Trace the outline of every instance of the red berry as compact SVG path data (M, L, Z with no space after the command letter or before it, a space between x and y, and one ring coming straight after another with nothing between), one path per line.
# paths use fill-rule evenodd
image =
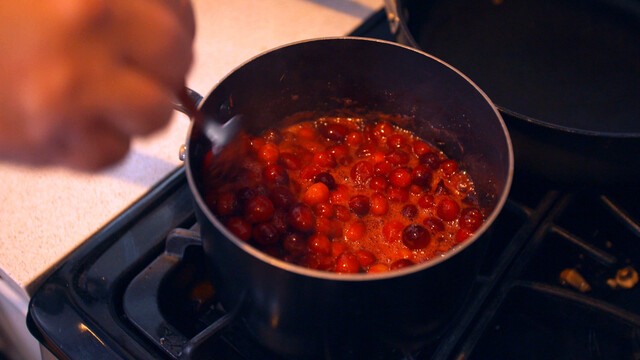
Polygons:
M290 170L300 170L302 167L302 163L300 159L294 155L290 153L282 152L281 154L280 152L279 162L286 168Z
M473 231L469 229L465 228L459 228L456 234L456 241L457 243L461 243L463 242L473 235Z
M398 242L402 240L402 233L405 226L400 221L392 220L388 221L383 225L382 232L384 238L388 243Z
M411 173L405 168L397 168L392 171L389 175L389 183L394 186L398 188L405 188L410 186L412 181Z
M431 195L425 195L421 197L420 197L418 201L418 204L421 208L426 209L430 208L434 206L435 206L434 197Z
M450 199L445 198L440 201L437 206L436 212L439 218L445 221L452 221L458 218L459 208L458 204L454 201Z
M440 220L436 218L432 217L428 218L426 218L423 222L423 223L433 234L441 232L445 230L445 228L444 223Z
M363 184L373 176L373 165L368 161L358 161L351 169L350 174L353 181L360 184Z
M389 201L394 202L398 202L402 203L406 202L409 198L409 192L405 189L391 187L387 189L387 195L389 199Z
M411 260L405 259L401 259L394 262L390 265L390 270L397 270L408 267L414 265L414 264Z
M412 176L412 183L421 187L430 186L432 178L432 170L426 165L418 165L413 168L411 176Z
M341 221L345 222L350 220L351 216L350 212L348 208L342 205L333 205L334 210L336 218Z
M404 146L407 144L407 140L403 134L392 134L394 135L390 135L387 139L387 144L389 148L399 148Z
M345 126L340 124L328 124L320 129L323 136L332 141L343 142L350 130Z
M331 254L331 243L327 236L323 234L314 234L309 237L308 241L308 245L309 251L315 254L327 255Z
M322 172L317 175L316 174L314 181L317 182L315 183L320 182L326 185L329 190L334 190L336 187L336 183L334 178L330 173L326 172Z
M389 208L388 201L386 196L380 193L374 193L371 197L371 207L370 212L375 215L381 216L387 214Z
M319 152L314 155L313 162L319 166L323 168L331 168L336 167L337 163L334 157L330 152L325 151L323 152Z
M426 229L420 225L415 224L411 224L405 228L402 233L402 241L409 249L413 250L418 249L422 249L427 247L430 241L430 235L427 229Z
M296 230L303 232L309 232L313 230L315 225L315 216L312 210L307 206L303 204L294 204L289 211L287 219L290 226Z
M385 176L389 174L393 169L393 168L392 164L386 161L382 161L384 162L379 162L374 165L374 174L376 175Z
M360 264L359 264L358 259L354 254L348 251L345 251L338 256L336 260L335 267L334 271L338 273L358 273L360 268Z
M469 230L473 232L481 226L483 222L483 216L479 209L474 207L469 207L471 208L466 208L461 211L459 223L461 227Z
M432 170L435 170L439 168L441 162L440 158L437 153L431 152L427 152L429 153L422 154L419 158L419 163L422 164L429 166Z
M263 176L266 181L278 185L289 185L289 177L286 169L279 165L275 164L270 164L265 167L263 171Z
M363 195L356 195L349 200L349 206L352 211L357 215L362 216L368 214L371 207L371 204L369 198Z
M265 222L271 219L274 212L274 206L271 200L265 196L261 195L256 195L248 200L245 204L244 210L245 218L251 223L256 223Z
M458 169L458 164L453 160L446 160L441 163L440 166L444 175L449 176L456 172Z
M333 218L334 214L334 209L333 207L330 203L326 202L322 202L314 205L313 208L314 212L316 216L325 218L329 219Z
M259 159L263 162L269 164L274 163L278 160L279 156L279 150L278 146L272 143L266 143L260 147L257 154Z
M390 150L385 156L386 160L390 163L394 165L404 165L408 163L410 159L409 154L401 150Z
M360 265L364 267L368 266L374 263L376 259L374 254L369 251L362 249L355 251L355 255Z
M347 135L346 139L346 143L351 147L355 147L361 144L363 140L363 137L361 133L357 132L351 132Z
M358 158L364 158L372 155L376 151L376 147L374 144L370 143L364 143L366 144L361 144L356 151L355 154Z
M276 227L271 223L261 223L254 226L253 231L253 238L258 244L265 245L271 245L277 243L280 235Z
M361 221L355 221L345 225L344 232L345 239L349 241L356 241L360 240L365 236L366 232L366 225Z
M216 204L216 208L217 214L221 216L225 216L233 214L237 211L238 205L237 198L233 192L221 192L218 197Z
M288 210L295 202L295 198L292 192L287 187L281 186L274 186L270 191L269 197L273 203L274 207L283 209Z
M402 208L401 212L403 216L409 219L412 219L417 216L418 212L418 207L412 204L407 204Z
M424 154L428 152L432 151L430 146L424 142L419 140L413 142L413 151L415 155L419 157Z
M247 222L247 221L240 217L233 217L228 220L225 225L231 232L243 241L247 241L251 238L252 230L251 224Z
M343 145L334 145L327 147L326 151L327 151L333 155L336 160L342 159L344 157L349 154L349 149L347 146Z
M307 247L307 243L303 235L299 233L291 233L286 235L283 239L283 248L291 254L298 255L302 254L306 251Z
M376 190L385 190L388 188L389 184L386 178L382 176L377 175L372 177L369 185L371 189Z

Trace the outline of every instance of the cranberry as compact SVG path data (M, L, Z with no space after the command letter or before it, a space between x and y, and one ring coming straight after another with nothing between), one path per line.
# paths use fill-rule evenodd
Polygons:
M313 234L308 239L308 247L310 252L316 254L329 255L331 252L331 243L327 236L323 234Z
M332 224L330 220L326 218L322 217L316 217L316 220L314 228L315 233L320 234L324 234L328 236L331 235L332 238L332 232L333 234Z
M283 241L283 245L284 249L290 253L295 255L299 255L305 252L307 248L307 243L304 236L299 233L291 233L284 236Z
M358 273L360 268L360 263L359 265L358 258L354 254L348 251L345 251L337 257L334 271L338 273Z
M432 170L426 165L418 165L413 168L411 176L412 176L412 183L419 186L423 187L431 185L432 175Z
M282 140L283 137L281 133L278 129L268 129L262 134L262 138L268 143L279 144Z
M409 249L413 250L418 249L422 249L427 247L430 241L430 235L427 229L417 224L410 224L409 226L405 227L402 233L402 241Z
M270 199L262 195L257 195L247 200L245 204L244 211L245 217L249 222L253 223L257 223L264 222L270 220L274 212L274 205Z
M236 197L240 205L243 206L246 201L250 198L258 194L255 189L253 189L249 187L244 187L240 189L236 192Z
M431 195L424 195L418 199L418 204L421 208L426 209L430 208L434 206L435 206L434 197Z
M412 181L411 173L405 168L397 168L392 171L389 175L389 183L394 186L398 188L405 188L410 186Z
M412 204L407 204L402 208L401 212L403 216L409 219L412 219L417 216L418 212L418 207Z
M316 183L319 182L325 184L329 190L334 190L336 187L336 183L334 178L330 173L326 172L322 172L317 175L316 175L314 180Z
M247 241L251 238L252 230L251 224L249 223L241 217L233 217L228 220L225 225L231 232L243 241Z
M336 184L336 189L330 192L330 202L333 204L340 204L345 203L347 202L349 197L350 189L349 187L343 184L338 184L337 186Z
M279 157L279 150L278 146L272 143L266 143L260 147L257 154L259 159L263 162L267 164L275 163Z
M427 152L429 153L422 154L419 158L419 163L422 164L429 166L432 170L435 170L439 168L441 162L440 158L437 153L431 152Z
M458 170L458 164L453 160L444 160L440 165L440 167L445 176L450 176Z
M326 202L322 202L314 205L313 208L314 212L316 216L325 218L329 219L333 218L334 214L334 209L333 207L330 203Z
M435 234L436 233L443 232L445 229L444 223L439 219L432 217L428 218L426 218L423 222L423 223L431 232Z
M382 161L384 162L379 162L374 165L374 174L376 175L385 176L389 174L393 169L393 168L392 164L386 161Z
M356 241L360 240L365 236L366 232L366 225L361 221L356 221L346 224L344 231L344 235L346 240L351 241Z
M438 183L434 192L434 194L439 195L448 195L451 193L445 185L443 180L440 180Z
M398 202L402 203L406 202L409 198L409 193L406 189L402 189L393 187L391 187L387 189L387 195L389 199L389 201L394 202Z
M333 155L335 159L339 160L345 157L349 153L349 149L347 146L343 145L334 145L327 147L326 151L327 151Z
M265 223L261 223L254 226L253 231L253 238L258 244L265 245L271 245L277 243L279 239L279 232L275 226L271 223Z
M278 230L281 234L282 233L286 232L287 228L287 214L286 210L279 208L274 210L274 213L272 217L271 222Z
M290 208L295 202L295 198L292 192L287 187L281 186L274 186L270 191L269 197L273 203L276 208L281 208L286 210Z
M308 268L319 270L324 270L326 271L331 269L334 265L334 261L332 257L327 255L323 255L311 254L308 258L306 264Z
M348 247L345 243L341 242L332 242L331 245L331 256L336 257L338 256L348 249Z
M393 150L388 152L385 156L386 160L390 163L394 165L404 165L408 163L410 159L409 154L401 150Z
M310 165L308 165L303 167L300 171L300 178L306 180L311 180L315 179L316 176L322 172L322 169L318 166L314 164Z
M387 214L389 207L388 202L386 196L380 193L374 193L371 197L371 207L370 212L375 215L381 216Z
M370 156L376 151L376 147L374 144L370 143L364 143L366 144L361 144L356 151L355 154L358 158L364 158Z
M361 133L353 131L355 132L353 132L348 133L346 139L346 143L351 147L355 147L361 144L363 140L363 137Z
M219 216L225 216L233 214L238 210L238 204L236 196L233 192L223 192L219 194L216 204L216 210Z
M379 139L381 139L387 137L391 135L395 132L395 130L391 124L385 122L381 122L377 124L376 125L373 130L373 136Z
M359 184L363 184L373 176L373 166L370 162L366 161L359 161L352 167L350 173L352 180Z
M402 134L392 134L394 135L390 135L387 139L387 144L389 148L400 148L406 145L407 141L404 135Z
M263 171L263 177L269 182L278 185L289 185L289 177L287 172L282 166L275 164L270 164L265 167Z
M459 211L459 207L457 203L451 199L445 198L440 201L437 206L436 211L439 218L445 221L452 221L458 218Z
M329 124L320 129L323 136L332 141L343 142L350 130L345 126L340 124Z
M374 263L376 259L374 254L367 250L362 249L355 251L355 255L360 265L364 267L368 266Z
M416 156L419 157L428 152L432 151L430 146L424 142L419 140L413 142L413 151Z
M334 168L337 164L336 160L332 154L329 152L325 151L323 152L319 152L314 155L313 162L319 166L323 168Z
M281 164L285 167L290 170L300 170L302 167L302 163L300 159L293 154L291 153L282 152L280 155L279 160Z
M290 226L296 230L303 232L308 232L314 229L315 221L315 217L312 210L307 205L301 204L294 204L289 211L287 219Z
M414 265L414 264L411 260L405 259L401 259L394 262L390 265L390 270L397 270L401 269Z
M371 189L376 190L386 190L389 186L388 182L384 176L381 176L377 175L372 177L369 185Z
M473 235L473 230L472 230L465 228L460 228L456 233L456 241L457 243L461 243L463 242Z
M469 207L471 208L466 208L461 211L459 223L461 227L467 229L471 231L475 231L477 229L482 225L483 221L483 216L480 210L474 207Z
M349 200L349 206L352 211L357 215L362 216L368 214L371 207L370 201L368 197L363 195L356 195Z
M388 266L387 265L382 263L377 263L379 264L375 264L370 267L367 272L370 273L374 274L375 273L380 273L387 272L390 270Z
M351 216L350 212L348 208L342 205L333 205L334 210L336 218L341 221L345 222L350 220Z
M303 196L303 202L306 204L311 206L318 203L325 202L329 200L329 188L323 183L319 182L310 186L305 192Z

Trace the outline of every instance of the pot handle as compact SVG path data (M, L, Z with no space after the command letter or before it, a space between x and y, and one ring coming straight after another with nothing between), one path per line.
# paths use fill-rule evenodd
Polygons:
M384 5L386 10L387 18L390 28L392 35L396 35L400 26L400 18L398 13L396 1L394 0L384 0Z
M173 105L174 109L186 115L192 120L193 112L190 111L190 106L182 102L180 96L176 96L173 101ZM185 86L184 85L183 91L190 100L197 108L203 99L203 96L194 90ZM178 151L178 157L180 161L185 161L186 157L186 144L182 144Z
M203 99L203 96L194 90L189 88L185 86L183 91L185 92L188 97L197 108ZM173 105L174 109L190 117L191 119L192 115L189 111L189 107L180 100L180 97L176 97L173 101Z

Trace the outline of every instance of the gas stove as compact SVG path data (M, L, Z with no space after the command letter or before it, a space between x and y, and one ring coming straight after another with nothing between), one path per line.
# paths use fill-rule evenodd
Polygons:
M518 174L517 170L508 202L489 232L481 269L468 300L446 331L417 351L407 353L395 348L380 354L379 359L640 359L640 287L635 282L640 263L640 195L637 190L622 188L609 189L565 188ZM60 359L286 359L263 348L250 337L234 309L224 309L216 300L216 286L206 276L205 261L184 168L178 168L133 205L76 249L36 292L31 300L27 322L32 335ZM363 23L352 35L392 40L384 12L380 11ZM344 358L343 354L332 354L330 358Z

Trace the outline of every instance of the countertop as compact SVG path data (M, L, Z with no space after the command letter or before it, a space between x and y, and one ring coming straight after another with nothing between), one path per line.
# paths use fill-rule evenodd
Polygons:
M176 113L165 129L149 137L135 140L130 153L120 164L97 173L81 173L59 168L32 168L0 162L0 277L21 297L28 298L31 285L92 234L133 203L151 187L181 164L178 158L178 149L185 141L189 123L186 116ZM348 34L365 19L383 6L383 0L193 0L197 26L197 32L194 47L195 59L186 85L205 95L228 73L243 62L267 50L293 41L326 36L338 36Z

